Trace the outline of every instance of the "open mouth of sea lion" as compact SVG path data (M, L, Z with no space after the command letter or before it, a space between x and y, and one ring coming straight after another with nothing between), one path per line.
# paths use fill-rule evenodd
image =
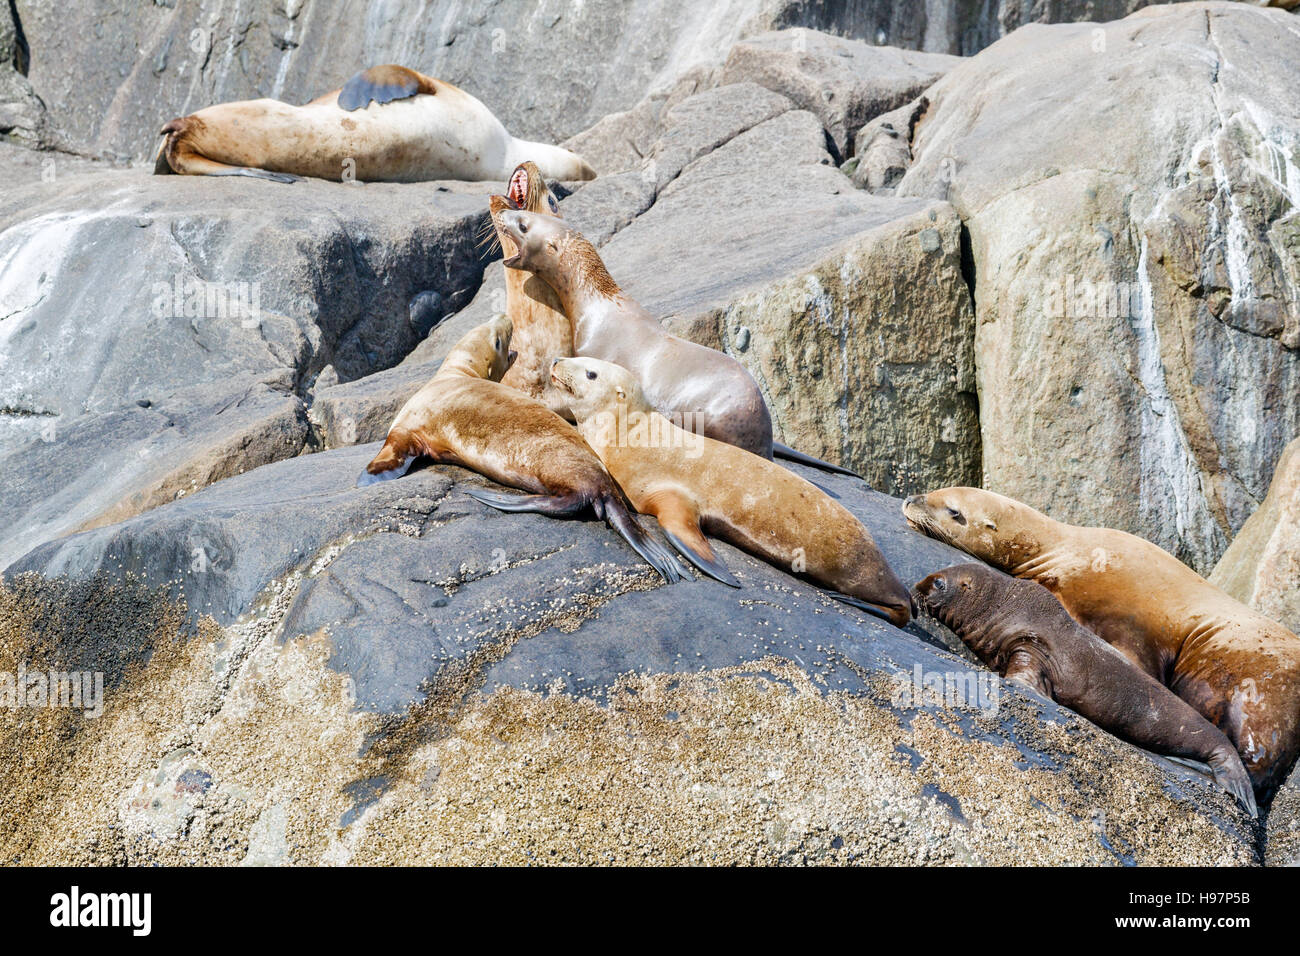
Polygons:
M530 182L530 178L527 170L523 165L515 170L508 184L507 197L515 203L517 208L523 208L527 206Z

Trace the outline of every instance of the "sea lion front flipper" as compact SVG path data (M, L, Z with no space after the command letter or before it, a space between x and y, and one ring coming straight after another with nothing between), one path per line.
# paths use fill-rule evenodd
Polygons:
M372 100L380 105L399 100L409 98L421 93L434 94L436 90L432 81L413 70L394 64L388 64L371 67L356 74L348 80L339 92L337 102L339 107L347 111L353 111L367 107Z
M1237 751L1229 743L1210 756L1207 761L1216 782L1235 798L1256 819L1259 815L1252 784Z
M400 430L390 432L381 450L360 474L356 481L356 487L364 487L383 481L399 478L406 474L415 460L425 453L424 449L418 446L413 442L409 433Z
M832 473L845 475L861 479L861 475L849 469L829 463L815 457L805 454L778 442L773 442L773 452L774 456L824 470Z
M155 175L164 164L174 172L190 175L225 176L239 176L262 179L274 182L289 184L304 181L302 176L252 167L243 167L233 166L210 159L183 146L166 156L161 151L155 165Z

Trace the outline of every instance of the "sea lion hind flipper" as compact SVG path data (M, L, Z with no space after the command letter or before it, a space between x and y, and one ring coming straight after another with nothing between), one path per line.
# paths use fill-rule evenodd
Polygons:
M621 503L606 502L604 510L606 520L613 529L621 535L639 556L649 564L670 584L693 577L690 572L673 553L648 535Z
M564 495L554 496L531 494L513 494L472 487L463 489L467 495L482 503L501 511L514 513L529 512L555 517L571 516L581 511L585 504L579 495Z
M435 93L435 89L430 81L415 71L398 65L390 64L371 67L356 74L347 81L338 94L337 106L346 111L353 111L367 107L372 100L380 105L399 100L409 98L420 93Z
M733 588L741 588L740 584L716 555L703 553L690 545L668 528L663 526L661 518L661 526L668 540L686 559L703 573Z
M1259 814L1252 784L1237 751L1229 744L1210 756L1207 761L1216 782L1230 794L1256 819Z
M858 598L836 591L826 590L825 593L831 598L862 610L887 622L893 624L893 622L888 614L884 609Z
M778 442L773 442L773 452L774 456L837 474L849 476L861 479L861 475L849 469L829 463L815 457L805 454Z

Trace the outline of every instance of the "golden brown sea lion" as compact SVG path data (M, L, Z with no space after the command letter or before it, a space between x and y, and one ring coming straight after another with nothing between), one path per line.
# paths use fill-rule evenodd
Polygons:
M506 251L505 266L532 271L555 290L572 325L574 355L611 362L630 370L657 412L691 430L771 459L774 455L838 473L855 474L773 441L771 416L761 392L745 367L724 353L669 334L644 308L624 294L607 270L594 246L561 220L520 210L506 210L494 215Z
M502 380L503 384L515 388L536 399L566 419L571 420L566 397L556 391L550 377L550 369L555 358L573 356L573 336L570 322L557 295L549 285L525 270L507 269L505 273L506 313L512 321L514 332L512 343L518 357ZM509 181L506 196L491 196L489 202L492 215L488 225L498 242L503 241L495 218L502 212L513 207L561 219L558 201L537 166L526 161L516 168Z
M569 393L578 429L638 510L656 517L673 546L702 571L734 588L740 585L716 556L704 533L713 534L831 592L832 596L903 626L911 619L911 599L861 522L822 490L779 465L733 445L681 430L653 408L630 371L613 364L589 358L558 359L552 372L558 386Z
M576 154L556 146L515 139L480 100L454 86L398 65L375 66L355 75L341 88L300 107L269 99L217 104L165 124L154 172L205 175L244 175L290 183L303 175L338 181L505 180L524 159L534 161L545 176L557 180L586 180L596 178L593 169Z
M973 488L949 488L907 499L902 510L912 526L1017 577L1037 581L1056 595L1072 617L1118 650L1139 669L1166 686L1224 732L1239 751L1260 800L1270 796L1300 753L1300 638L1225 594L1158 546L1122 531L1066 525L1003 495Z
M673 554L645 533L632 517L617 486L575 429L541 404L499 383L513 358L510 348L511 325L508 317L500 316L466 334L449 353L434 377L401 408L380 451L358 478L358 487L402 476L418 458L466 467L499 482L532 493L520 496L473 488L464 489L469 496L504 511L535 512L557 517L574 515L590 507L624 537L634 550L671 583L690 575Z
M1253 816L1258 814L1251 783L1235 748L1226 736L1165 686L1134 667L1118 652L1073 620L1057 598L1036 582L1017 580L981 563L954 566L928 576L917 585L918 603L959 636L986 665L1009 680L1014 680L1073 710L1114 735L1156 753L1199 760L1209 765L1217 782L1240 801Z

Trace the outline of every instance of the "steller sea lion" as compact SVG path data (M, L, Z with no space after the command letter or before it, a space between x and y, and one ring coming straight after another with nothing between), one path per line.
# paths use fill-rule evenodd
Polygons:
M298 107L269 98L218 104L165 124L154 172L202 175L243 175L290 183L303 176L334 180L413 182L440 179L476 181L506 179L519 162L532 159L547 177L556 180L590 180L596 173L581 157L560 147L516 139L480 100L450 84L397 65L374 66L353 76L342 88Z
M546 283L525 270L507 269L505 273L506 311L514 327L512 346L519 356L501 382L536 399L567 420L572 420L566 398L556 390L549 377L553 359L573 356L573 337L571 324L554 290ZM516 208L561 218L558 201L536 165L526 161L516 168L509 181L506 196L493 196L488 199L492 215L487 226L498 243L502 240L496 221L497 214L507 209Z
M714 553L704 533L712 534L820 586L836 598L903 626L912 618L911 600L861 521L822 490L784 468L739 447L680 429L654 409L630 371L610 363L588 358L557 359L552 373L558 386L569 394L578 429L638 510L656 517L672 545L701 571L735 588L740 585Z
M990 669L1072 709L1114 735L1156 753L1199 760L1211 766L1216 781L1254 815L1258 814L1251 783L1235 748L1225 735L1164 685L1134 667L1114 649L1073 620L1057 598L1036 582L1014 579L981 563L954 566L928 576L917 585L918 603L959 636Z
M357 479L358 487L403 476L417 458L466 467L499 482L531 493L526 495L510 495L477 488L464 489L468 495L499 510L536 512L556 517L575 515L590 506L670 583L691 576L672 552L648 536L630 514L621 491L575 429L541 404L499 383L514 356L510 351L511 326L508 317L500 316L468 332L450 352L433 378L402 407L391 426L383 447Z
M1073 618L1122 653L1135 667L1166 686L1226 734L1238 750L1260 800L1272 794L1300 753L1300 638L1225 594L1158 546L1120 530L1064 525L1018 501L976 488L948 488L907 499L902 510L911 526L1017 577L1037 581L1056 596Z
M708 437L733 444L770 460L775 455L840 474L855 473L773 442L770 413L758 385L743 365L724 353L669 334L642 306L625 295L606 269L594 245L559 219L509 208L493 215L507 255L503 263L509 268L528 270L545 280L557 294L572 325L574 355L607 361L628 369L640 383L648 400L660 414Z

